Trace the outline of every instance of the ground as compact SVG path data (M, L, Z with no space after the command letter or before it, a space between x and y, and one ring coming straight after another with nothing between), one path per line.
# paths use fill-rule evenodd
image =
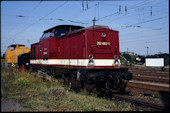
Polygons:
M14 112L25 111L29 111L29 109L23 107L18 103L11 99L6 99L8 98L1 97L1 112Z

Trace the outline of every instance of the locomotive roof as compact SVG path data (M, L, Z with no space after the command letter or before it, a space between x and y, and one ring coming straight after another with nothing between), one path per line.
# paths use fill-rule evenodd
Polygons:
M109 27L107 26L97 25L93 25L95 26L92 26L80 29L80 30L84 30L89 29L89 30L96 29L109 29Z
M35 45L40 44L38 42L36 43L31 44L31 45Z
M47 32L52 31L52 29L70 29L71 27L72 30L76 29L80 29L85 27L73 25L59 25L57 26L56 26L44 31L44 33Z
M69 34L81 32L85 30L89 30L98 29L110 29L108 26L96 25L92 26L89 27L83 28L76 30L75 30L67 34Z
M26 45L18 44L14 44L7 46L10 47L10 46L13 47L17 45L20 46L24 46Z

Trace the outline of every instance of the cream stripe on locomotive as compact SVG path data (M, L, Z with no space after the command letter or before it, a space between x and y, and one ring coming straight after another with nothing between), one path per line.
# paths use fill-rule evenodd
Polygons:
M89 59L49 59L47 60L39 59L37 60L30 60L30 64L37 64L52 65L66 65L81 66L88 66ZM93 59L94 63L94 66L113 66L114 64L114 59ZM120 59L118 59L119 65L120 63Z

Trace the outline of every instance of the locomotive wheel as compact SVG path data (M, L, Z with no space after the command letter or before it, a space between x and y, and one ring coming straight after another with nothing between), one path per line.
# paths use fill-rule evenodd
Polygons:
M96 89L98 97L103 97L105 94L105 85L106 84L102 83L97 82L96 85Z
M120 85L119 91L118 89L119 94L124 94L125 92L126 87L127 83L126 82L122 82Z
M111 90L107 89L105 90L106 98L109 98L111 100L113 96L113 92Z
M84 82L83 93L90 95L92 91L91 92L90 87L88 83Z
M63 83L65 86L66 84L68 88L68 82L69 82L67 77L65 77L65 74L61 74L63 75L61 76L64 82Z
M70 91L72 87L71 86L71 81L67 78L68 79L64 79L64 83L66 83L66 84Z
M68 86L69 90L74 91L77 93L79 92L81 88L79 87L80 83L78 83L78 81L74 78L70 78L72 79L68 79L67 84L67 88Z
M84 88L82 90L83 94L88 94L89 95L90 94L86 87L82 87Z
M72 83L69 79L67 82L67 87L68 85L69 90L72 90Z

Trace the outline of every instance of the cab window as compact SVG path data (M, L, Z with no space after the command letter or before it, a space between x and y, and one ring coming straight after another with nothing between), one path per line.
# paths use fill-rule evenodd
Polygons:
M65 29L56 29L56 30L54 34L55 37L61 36L65 35L66 31Z
M45 38L47 38L48 33L45 33L44 39Z
M51 33L52 32L48 32L47 35L46 39L47 38L49 38Z
M50 34L50 36L54 37L55 31L55 30L54 28Z
M40 39L41 40L44 38L45 34L44 32Z
M51 35L50 36L54 37L54 32L53 32L49 34Z
M15 49L16 47L16 45L11 45L13 46L9 46L8 49L11 50Z

